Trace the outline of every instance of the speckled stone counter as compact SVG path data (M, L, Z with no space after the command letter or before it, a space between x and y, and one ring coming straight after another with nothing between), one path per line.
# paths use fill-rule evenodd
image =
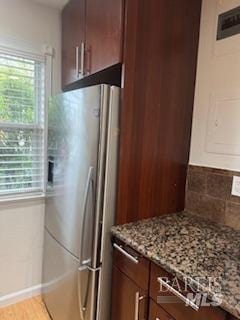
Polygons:
M177 213L179 214L166 215L161 217L139 221L135 223L126 224L121 226L116 226L112 228L112 234L127 244L147 258L159 265L183 281L187 277L196 284L200 282L200 290L208 294L209 299L219 292L219 285L222 298L222 302L221 307L238 318L240 319L240 232L227 227L217 225L209 221L194 216L188 213ZM218 278L218 284L213 283L209 286L207 277Z

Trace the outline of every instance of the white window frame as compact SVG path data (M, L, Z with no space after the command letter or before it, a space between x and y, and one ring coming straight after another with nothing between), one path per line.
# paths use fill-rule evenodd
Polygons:
M46 193L47 169L46 163L47 157L47 108L48 100L52 93L52 69L53 57L54 53L52 47L45 45L42 48L41 52L36 53L37 50L33 50L23 46L23 50L15 49L17 48L2 46L0 43L0 52L4 54L12 55L17 57L29 59L42 63L44 66L44 106L43 137L43 148L44 152L43 163L43 168L44 172L43 177L43 190L40 192L27 193L27 192L2 195L0 197L0 203L5 202L12 201L25 200L29 200L37 198L44 198ZM37 127L34 125L29 125L7 124L6 122L6 128L17 128L24 127L29 129Z

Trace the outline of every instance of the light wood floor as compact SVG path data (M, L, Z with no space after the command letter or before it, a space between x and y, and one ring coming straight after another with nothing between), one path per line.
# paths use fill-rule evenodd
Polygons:
M50 318L48 314L42 301L41 297L37 297L30 299L13 305L5 308L0 308L0 320L50 320Z

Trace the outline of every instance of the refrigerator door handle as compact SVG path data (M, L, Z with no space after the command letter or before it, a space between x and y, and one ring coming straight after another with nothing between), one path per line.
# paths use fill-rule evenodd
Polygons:
M94 320L95 318L96 307L95 304L95 292L96 288L94 284L97 280L99 277L101 271L101 267L96 268L92 268L88 266L83 266L78 269L79 271L79 283L82 281L81 277L87 278L83 289L80 285L79 288L79 297L80 315L80 319L83 320Z
M87 181L84 195L83 208L82 229L81 227L81 245L79 258L80 262L80 268L82 264L83 262L83 250L85 234L85 227L87 208L87 203L90 189L91 185L94 193L94 167L90 167L89 169Z
M82 291L81 280L78 281L78 286L79 286L78 290L79 300L79 306L81 318L83 320L85 319L85 313L87 309L87 304L90 286L90 273L94 271L94 273L99 271L99 268L95 269L90 268L91 263L91 259L88 259L83 261L83 250L84 246L85 230L86 215L87 211L87 206L89 194L91 188L91 186L94 193L94 167L90 167L89 169L87 181L84 195L83 208L83 215L81 233L81 241L80 256L79 254L80 260L80 265L78 270L79 272L79 276L80 278L81 274L87 272L87 281L86 288L84 293L84 295Z

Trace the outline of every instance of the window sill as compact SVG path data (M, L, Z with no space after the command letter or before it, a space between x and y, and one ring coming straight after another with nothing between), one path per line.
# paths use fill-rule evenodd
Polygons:
M45 194L43 193L38 193L34 194L25 194L9 196L0 197L0 204L10 203L24 201L24 202L29 201L45 199Z

